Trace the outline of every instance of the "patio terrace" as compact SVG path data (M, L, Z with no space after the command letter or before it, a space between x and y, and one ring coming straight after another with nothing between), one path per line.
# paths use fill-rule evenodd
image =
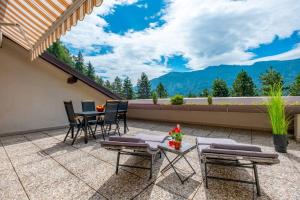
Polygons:
M62 143L66 130L58 130L39 132L21 135L1 137L0 155L1 159L0 168L0 199L157 199L267 199L300 199L300 144L291 139L288 149L288 153L280 155L280 164L269 166L258 166L262 194L261 198L257 198L255 188L251 185L213 180L209 180L209 190L205 189L196 149L187 156L197 173L183 185L179 181L172 170L162 175L160 171L167 163L165 158L158 159L154 166L154 177L148 181L148 172L143 170L122 168L117 176L115 173L115 168L117 153L105 150L99 144L101 137L96 140L90 139L88 144L84 144L82 136L74 146ZM183 140L195 143L195 136L231 138L243 143L258 145L265 151L274 152L271 133L249 131L227 128L220 128L204 126L190 126L184 125L183 129L186 134ZM141 132L155 134L166 134L174 124L129 120L129 136ZM248 179L252 177L250 171L243 169L230 169L223 167L210 167L209 173L222 176ZM148 164L139 158L129 156L121 162L131 163ZM179 162L178 166L184 174L185 164Z

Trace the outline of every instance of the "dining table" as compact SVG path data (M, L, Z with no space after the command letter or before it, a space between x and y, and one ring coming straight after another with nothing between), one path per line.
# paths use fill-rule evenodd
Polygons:
M88 118L97 116L101 116L105 114L104 110L103 112L93 111L86 111L84 112L80 112L74 113L78 116L79 116L83 117L83 121L84 139L85 143L88 143L88 134L87 129L89 125L88 122ZM95 133L92 132L92 134L94 138L95 140L96 138Z

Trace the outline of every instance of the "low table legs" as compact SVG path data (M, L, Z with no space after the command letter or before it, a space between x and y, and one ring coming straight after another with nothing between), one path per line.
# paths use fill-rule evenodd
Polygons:
M161 171L161 173L165 173L167 171L171 168L173 168L174 171L177 176L181 182L182 184L195 174L196 174L195 170L194 169L184 155L178 155L172 160L171 161L163 149L162 152L165 156L169 163L169 164L166 165ZM183 158L192 170L193 172L191 174L184 178L182 178L178 172L178 171L175 166L175 165L178 161L182 159Z

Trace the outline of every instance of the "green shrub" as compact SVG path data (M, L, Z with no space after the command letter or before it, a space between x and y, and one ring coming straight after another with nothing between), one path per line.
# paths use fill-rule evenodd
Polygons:
M156 105L158 101L158 97L156 92L153 92L152 95L153 104L155 104Z
M272 128L273 134L280 135L284 135L288 133L288 129L290 121L286 116L284 99L282 97L282 86L279 84L274 84L270 89L269 95L270 97L268 101L267 106L268 113Z
M174 105L182 105L184 102L184 97L182 95L176 94L178 95L173 96L170 101L171 101L171 104Z
M212 96L208 96L207 99L208 105L212 105L213 101Z

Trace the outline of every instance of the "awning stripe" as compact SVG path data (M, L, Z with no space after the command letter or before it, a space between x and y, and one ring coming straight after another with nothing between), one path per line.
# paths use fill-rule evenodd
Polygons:
M25 23L25 27L23 27L29 37L30 36L33 40L34 41L36 41L39 37L41 34L36 33L33 29L26 24ZM10 17L12 15L6 15L5 18L6 18L8 22L15 22L19 24L20 24L19 20L18 19L13 17L14 16ZM2 11L0 7L0 17L3 17L4 19L4 13L3 15Z
M23 38L23 37L18 35L18 32L11 29L9 28L11 27L2 27L1 29L6 36L12 39L22 46L27 49L28 48L30 48L27 43L24 43Z
M45 28L39 26L25 15L21 12L10 7L7 7L6 10L6 12L4 10L4 13L11 13L14 16L19 19L21 19L18 21L22 21L22 19L32 26L35 29L40 33L44 33L43 32ZM0 1L0 5L1 7L1 3ZM22 22L21 24L23 24Z
M20 17L16 17L13 13L12 11L12 13L8 12L5 13L0 4L0 13L3 14L4 19L5 19L10 22L18 23L19 24L23 24L23 28L25 28L29 29L28 32L31 32L36 35L40 36L42 33L43 32L39 30L41 29L36 28L28 19L24 18L23 22Z
M7 8L10 9L14 10L18 13L20 14L27 19L29 19L34 25L38 27L42 30L47 29L47 25L41 22L41 20L35 19L37 18L30 13L30 12L28 13L27 9L21 5L16 3L16 1L13 1L9 4L8 4Z
M46 1L40 2L42 1L38 0L35 2L39 4L39 5L43 5L43 7L45 7L50 10L47 12L52 12L55 17L57 18L59 17L61 13L54 8L55 3L54 5L52 2L53 1Z
M102 5L102 0L24 0L0 0L0 25L4 24L2 28L4 34L21 45L28 50L31 48L32 60L42 53L54 42L71 29L71 27L77 24L78 20L83 20L86 14L88 14L92 12L93 7ZM14 25L6 28L4 22L12 24ZM20 32L19 28L23 29Z
M62 35L73 26L77 24L78 20L83 20L85 15L91 12L93 8L93 7L101 5L102 1L100 0L86 0L81 2L83 3L78 7L78 6L74 8L74 11L67 16L62 16L66 18L58 25L57 26L53 32L53 33L48 36L46 36L52 38L52 42L54 42ZM43 48L41 47L42 42L40 41L35 47L33 51L36 54L33 54L32 59L36 58L34 57L40 55L40 52L42 52L46 49ZM42 51L39 51L35 50L39 47L40 48L42 48L41 50ZM61 27L63 27L63 26L67 27L66 29ZM44 38L42 41L47 39L48 38ZM76 3L79 2L78 0Z
M25 0L27 5L31 6L29 7L31 8L35 11L34 12L38 13L44 17L47 21L51 23L51 22L56 20L56 18L51 16L49 13L42 8L38 7L36 4L29 0Z

